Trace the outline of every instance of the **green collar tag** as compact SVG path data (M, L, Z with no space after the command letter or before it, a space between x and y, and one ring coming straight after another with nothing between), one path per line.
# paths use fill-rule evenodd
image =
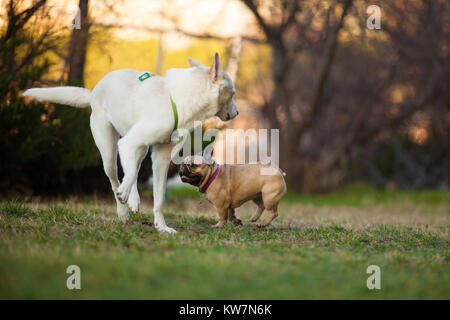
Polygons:
M176 105L171 95L170 97L171 103L174 116L174 117L175 122L174 131L177 130L178 124L178 113Z
M138 79L142 82L143 81L151 77L151 74L147 72L146 72L140 76L139 77Z

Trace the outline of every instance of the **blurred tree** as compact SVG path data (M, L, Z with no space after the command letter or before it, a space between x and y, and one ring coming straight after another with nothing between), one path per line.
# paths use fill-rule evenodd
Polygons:
M89 1L87 0L79 0L80 24L80 28L74 27L70 39L66 63L68 67L68 75L67 82L71 85L83 86L84 82L84 71L86 59L87 46L89 37L89 32L90 24L88 15Z
M366 1L327 1L305 0L301 1L285 0L268 1L242 0L252 13L272 50L272 88L270 96L261 107L261 112L270 127L280 129L280 159L282 168L287 171L288 186L300 191L323 191L337 186L351 179L367 177L367 167L377 170L374 164L374 153L383 143L402 131L407 123L421 111L437 108L444 119L448 119L448 111L443 107L448 98L444 88L448 74L448 49L449 29L445 27L445 21L449 16L449 5L447 1L405 1L383 2L382 13L390 19L382 19L381 30L366 31ZM440 165L441 176L434 183L449 182L448 167L439 157L434 163ZM448 157L450 153L448 145L441 145ZM439 134L449 137L445 130ZM416 183L417 187L430 186Z
M5 32L0 35L0 147L1 151L0 172L0 187L3 196L14 194L30 194L34 192L44 193L68 191L79 185L82 179L74 177L75 172L98 163L98 157L88 128L87 114L83 112L74 113L67 107L55 107L51 104L41 103L34 100L26 104L21 95L23 90L42 79L50 65L45 53L58 47L61 35L51 22L46 1L38 1L27 7L16 1L10 0L7 5L7 15Z

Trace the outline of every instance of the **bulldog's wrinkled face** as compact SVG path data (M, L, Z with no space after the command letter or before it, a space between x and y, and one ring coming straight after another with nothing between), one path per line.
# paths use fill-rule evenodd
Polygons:
M211 174L212 168L216 162L212 159L208 160L203 157L198 155L193 155L195 156L190 156L186 157L180 167L179 174L183 182L188 183L195 186L200 186L202 182L209 178Z

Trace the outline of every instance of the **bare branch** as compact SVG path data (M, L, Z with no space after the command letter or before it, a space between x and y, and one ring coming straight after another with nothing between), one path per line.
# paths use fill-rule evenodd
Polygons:
M289 11L289 15L287 19L280 25L279 29L279 33L281 34L296 21L296 16L300 9L300 1L291 1L292 5L292 7Z
M0 40L1 43L5 43L9 39L19 30L23 28L23 27L39 8L40 8L45 4L46 0L41 0L37 2L31 7L16 15L14 12L13 0L10 0L8 10L8 24L7 29L4 36Z
M260 27L261 27L267 38L271 38L273 36L273 32L269 25L268 25L259 13L257 8L253 0L243 0L244 4L251 10L257 20L258 23Z
M299 126L297 130L297 134L300 135L312 124L313 120L317 115L321 104L321 100L326 83L328 79L333 62L335 57L336 51L338 44L338 35L343 26L344 20L354 0L346 0L344 4L343 10L340 18L338 22L333 31L329 37L327 42L322 64L319 71L319 75L314 95L311 104L311 110L308 119L303 122L303 125Z

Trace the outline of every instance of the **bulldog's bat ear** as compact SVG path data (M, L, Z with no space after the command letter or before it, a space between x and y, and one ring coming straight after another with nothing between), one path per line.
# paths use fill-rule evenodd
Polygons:
M191 68L192 67L204 67L205 65L199 61L194 59L188 58L188 62Z
M183 159L182 164L184 164L188 163L191 157L192 156L187 156Z
M210 68L209 73L211 78L213 82L216 82L219 76L220 72L222 72L222 66L219 57L218 53L216 51L215 55L214 60Z
M208 145L204 150L203 154L203 158L204 158L207 165L212 165L216 163L216 161L212 158L212 154L214 149L213 149L212 145Z
M210 157L207 164L210 166L212 166L216 164L217 163L215 159L211 157L211 159Z

